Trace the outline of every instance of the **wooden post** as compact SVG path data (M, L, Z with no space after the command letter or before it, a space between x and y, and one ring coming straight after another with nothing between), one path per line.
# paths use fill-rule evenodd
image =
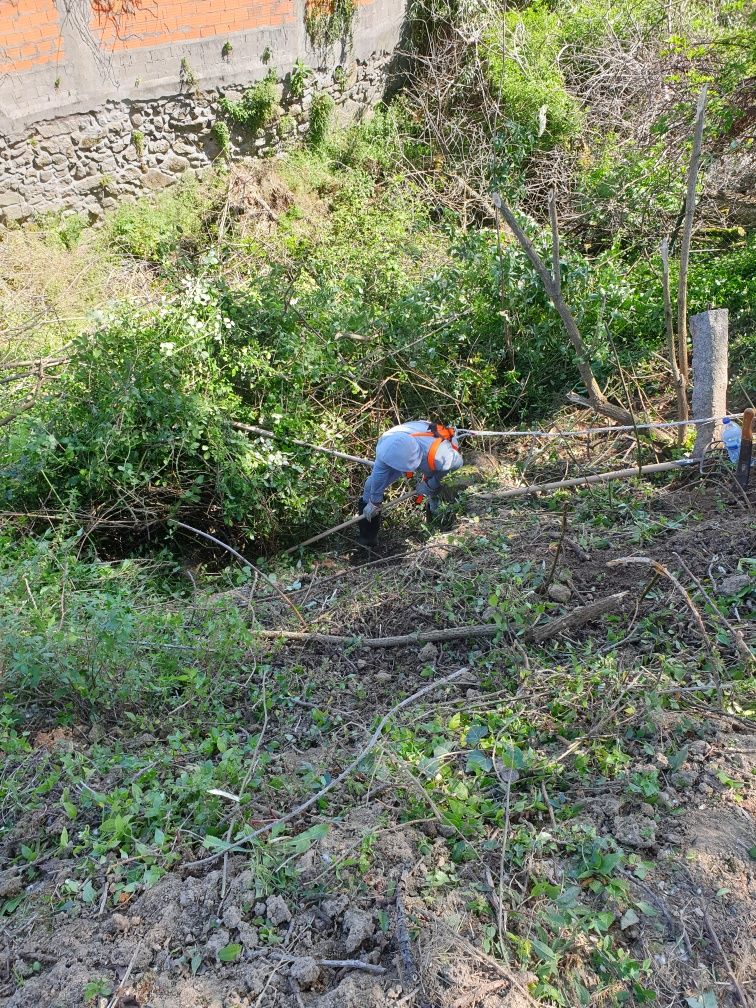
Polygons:
M717 421L704 425L698 425L693 457L702 457L713 439L721 436L721 418L727 415L728 355L728 309L714 309L691 317L689 321L692 340L692 363L693 373L692 418L718 417Z

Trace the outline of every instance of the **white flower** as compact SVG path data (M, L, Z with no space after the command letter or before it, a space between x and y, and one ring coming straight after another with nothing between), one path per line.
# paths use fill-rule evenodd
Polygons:
M169 357L173 355L175 350L175 343L171 342L161 342L160 347L160 351L164 356Z

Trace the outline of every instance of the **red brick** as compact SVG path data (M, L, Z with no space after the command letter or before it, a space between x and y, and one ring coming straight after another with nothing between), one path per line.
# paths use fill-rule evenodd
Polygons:
M43 65L56 58L62 47L60 32L61 28L54 0L13 0L13 2L0 2L0 38L3 42L3 49L0 53L0 73L21 72L37 65Z

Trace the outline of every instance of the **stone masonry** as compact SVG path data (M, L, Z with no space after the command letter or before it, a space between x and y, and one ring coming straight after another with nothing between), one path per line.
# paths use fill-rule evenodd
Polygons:
M326 91L334 98L337 119L343 123L357 119L381 98L403 20L405 0L378 0L358 6L350 37L325 50L312 45L305 28L304 0L43 0L0 0L0 222L8 224L52 211L84 213L94 220L123 199L168 187L187 172L201 172L215 163L221 153L213 127L220 118L218 99L222 93L234 100L272 69L278 80L279 112L267 128L255 134L232 127L232 155L274 155L308 129L309 108L316 93ZM290 95L290 75L297 59L312 71L302 97Z

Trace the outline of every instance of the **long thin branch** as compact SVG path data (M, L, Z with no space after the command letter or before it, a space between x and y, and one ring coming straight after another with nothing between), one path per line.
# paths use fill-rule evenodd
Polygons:
M387 723L398 713L405 708L415 703L431 692L451 683L469 671L466 666L452 673L430 683L393 706L382 718L366 744L344 770L321 790L283 816L257 829L238 842L205 858L184 864L188 868L194 868L214 861L230 851L243 849L250 841L298 817L321 801L327 794L345 781L377 744Z
M295 614L301 625L306 628L307 624L297 607L275 583L266 578L259 569L231 546L214 536L201 530L175 519L171 519L171 523L203 538L230 553L244 565L255 572L270 584L278 595Z
M558 220L556 206L556 192L552 189L549 194L548 201L548 206L552 235L552 275L555 287L558 293L561 294L561 275L560 248L558 224Z
M691 596L675 575L666 567L657 560L647 557L626 557L607 562L607 567L611 567L631 565L641 565L650 567L657 573L665 577L671 582L682 597L693 617L704 645L711 659L716 682L719 702L722 703L722 688L719 658L718 654L712 643L701 615Z
M669 238L665 238L661 243L662 279L663 297L667 351L675 390L677 406L677 420L686 420L689 415L685 383L680 370L675 339L670 288L669 265ZM680 427L678 434L678 443L682 444L685 434L685 427Z
M678 297L677 302L679 363L681 374L686 384L689 377L687 326L687 276L696 199L696 183L700 164L705 110L708 87L705 83L697 101L693 143L687 178L687 189L684 220L680 248L680 265L678 283Z
M539 277L555 309L557 310L576 355L578 369L590 401L594 409L607 415L621 423L632 424L632 418L626 410L609 402L598 384L592 371L589 354L572 312L564 299L558 286L520 225L510 208L504 203L499 194L494 194L493 200L496 207L502 215L523 249Z
M403 635L374 638L285 630L256 630L257 636L262 638L307 643L319 643L343 646L352 644L372 649L400 647L440 641L491 638L500 634L511 635L512 629L496 624L483 624L424 631ZM566 630L578 628L606 613L621 608L628 592L619 592L593 601L541 626L537 626L526 632L524 639L540 644Z

